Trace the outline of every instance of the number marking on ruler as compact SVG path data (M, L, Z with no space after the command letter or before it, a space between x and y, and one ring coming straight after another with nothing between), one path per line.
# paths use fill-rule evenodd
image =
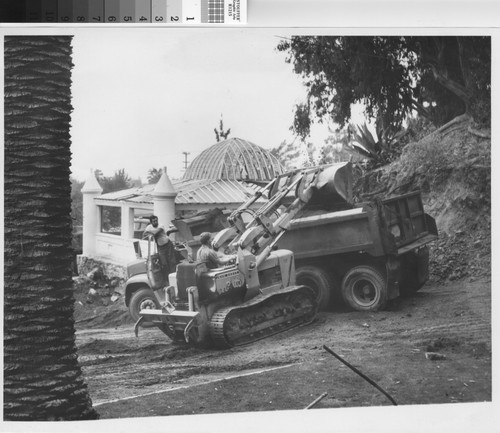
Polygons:
M225 24L246 23L247 0L23 0L25 8L24 22L94 24L99 23L111 24L122 23L135 23L144 24L148 23L164 25L187 24Z

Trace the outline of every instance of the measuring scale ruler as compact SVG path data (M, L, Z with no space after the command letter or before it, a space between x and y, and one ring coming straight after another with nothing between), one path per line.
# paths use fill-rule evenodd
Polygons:
M17 22L34 23L66 23L89 24L155 24L159 25L220 24L246 24L247 10L246 0L20 0L22 11L20 15L24 17ZM13 21L2 17L2 21Z

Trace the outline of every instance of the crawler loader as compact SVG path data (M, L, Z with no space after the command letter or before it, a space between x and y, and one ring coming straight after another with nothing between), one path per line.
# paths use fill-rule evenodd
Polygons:
M314 319L318 310L317 295L310 287L296 284L294 256L290 250L278 249L277 244L289 227L292 220L305 205L327 196L334 202L336 197L341 197L343 201L349 201L352 181L345 164L334 164L294 171L278 177L243 204L228 217L229 226L217 234L214 240L214 247L235 252L236 259L233 263L217 269L207 269L205 265L192 260L186 260L177 265L176 272L169 275L169 284L164 288L165 300L159 309L143 309L135 326L136 336L143 323L152 323L174 341L185 341L191 345L227 348L250 343L293 327L309 323ZM162 284L157 261L148 263L148 274L152 287ZM251 207L262 197L266 198L265 204L256 210Z

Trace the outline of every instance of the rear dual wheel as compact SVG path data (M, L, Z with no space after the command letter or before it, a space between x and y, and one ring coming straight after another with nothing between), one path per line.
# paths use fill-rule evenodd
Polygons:
M359 311L376 311L383 308L387 301L387 279L377 268L370 266L364 265L362 266L357 266L349 270L343 278L341 286L342 296L346 304L352 308Z
M332 291L334 287L334 281L331 275L321 268L314 266L300 266L296 273L296 284L309 287L315 293L319 311L326 311L330 305Z

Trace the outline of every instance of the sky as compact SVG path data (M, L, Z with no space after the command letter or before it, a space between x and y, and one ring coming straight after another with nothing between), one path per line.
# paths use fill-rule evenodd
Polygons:
M85 180L92 169L100 169L106 177L123 168L133 178L140 177L146 183L148 169L166 167L171 179L182 177L186 152L189 163L206 148L216 143L214 128L218 127L222 115L225 129L232 128L229 137L238 137L252 142L266 149L276 147L285 140L293 142L294 136L289 129L293 121L293 106L305 99L306 92L301 79L284 60L286 56L275 49L281 37L290 37L289 33L282 29L227 29L127 29L97 29L76 31L73 41L73 77L72 93L74 109L71 122L72 150L72 173L76 179ZM328 131L323 127L313 132L312 139L325 140Z

